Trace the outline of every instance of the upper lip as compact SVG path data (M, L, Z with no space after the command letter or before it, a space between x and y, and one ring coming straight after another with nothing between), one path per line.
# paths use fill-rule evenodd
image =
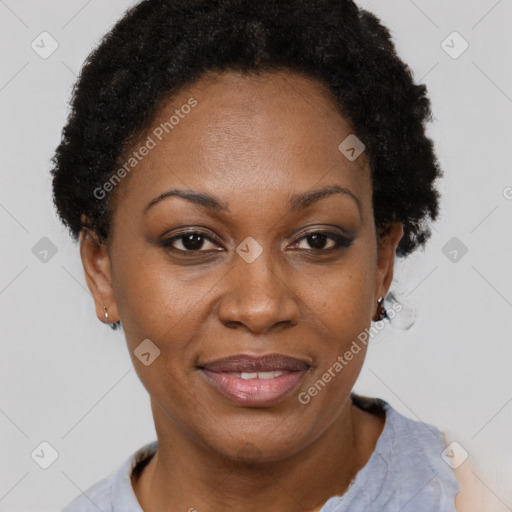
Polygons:
M252 356L245 354L239 354L201 364L199 367L213 372L255 372L278 371L299 371L306 370L311 366L304 361L293 357L275 353L262 356Z

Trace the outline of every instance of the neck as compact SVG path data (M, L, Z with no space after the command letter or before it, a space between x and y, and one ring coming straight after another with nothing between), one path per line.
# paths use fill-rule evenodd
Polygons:
M368 414L353 406L349 397L336 421L317 439L300 452L278 462L246 463L231 460L211 450L201 447L176 429L158 429L158 425L165 425L158 409L153 407L159 443L158 450L137 480L132 482L135 493L145 512L154 512L164 510L176 510L210 512L221 510L241 510L248 512L263 510L272 502L272 510L291 512L318 511L329 497L344 494L359 469L364 466L372 452L383 425L383 423L368 425Z

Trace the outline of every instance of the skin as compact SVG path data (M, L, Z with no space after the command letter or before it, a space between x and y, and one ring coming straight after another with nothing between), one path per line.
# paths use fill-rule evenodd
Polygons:
M403 231L399 222L377 235L372 207L372 186L368 162L364 154L351 163L337 147L355 129L337 110L327 89L317 81L287 71L249 77L232 72L208 75L162 103L151 127L130 149L140 147L152 130L193 97L199 104L160 142L116 188L111 239L101 244L91 232L82 231L80 249L87 282L95 301L98 318L104 322L103 304L107 307L110 321L121 320L135 369L150 396L159 448L138 479L131 482L143 510L253 511L267 509L290 512L319 510L330 496L343 494L359 469L368 461L383 427L383 420L353 406L349 395L364 363L365 348L305 406L298 401L298 394L313 385L371 322L379 296L385 296L392 281L395 252ZM311 367L296 390L278 404L267 407L246 407L233 404L213 388L196 367L199 363L242 353L256 355L279 353L307 360ZM229 212L218 212L175 196L161 201L144 213L147 203L173 187L211 194L229 206ZM289 211L289 197L335 184L353 194L332 194L299 211ZM184 229L201 232L209 237L193 255L181 238L171 247L162 247L158 242L183 233ZM132 353L144 339L150 339L162 351L150 366L143 365ZM331 250L337 243L329 238L315 248L308 234L327 231L352 236L351 245ZM255 239L264 251L253 263L247 263L235 250L248 237Z

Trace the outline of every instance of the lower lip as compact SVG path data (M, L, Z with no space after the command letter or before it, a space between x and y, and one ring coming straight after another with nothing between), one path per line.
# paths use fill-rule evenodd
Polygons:
M250 407L261 407L274 405L282 400L294 390L299 384L307 370L293 371L275 378L269 379L245 379L223 372L214 372L203 369L202 372L207 377L207 381L231 401L238 405Z

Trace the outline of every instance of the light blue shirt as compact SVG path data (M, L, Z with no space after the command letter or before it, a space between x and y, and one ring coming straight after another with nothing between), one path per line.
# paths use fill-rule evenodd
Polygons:
M441 453L446 447L442 433L436 427L409 419L397 412L385 400L362 397L352 394L352 399L356 405L367 410L369 406L384 408L386 421L373 453L365 465L356 475L344 495L331 497L324 505L320 512L456 512L455 501L459 486L453 471L441 457ZM129 457L116 472L96 483L72 501L62 512L143 512L131 485L131 474L134 467L147 457L155 453L158 443L154 441L141 448Z

